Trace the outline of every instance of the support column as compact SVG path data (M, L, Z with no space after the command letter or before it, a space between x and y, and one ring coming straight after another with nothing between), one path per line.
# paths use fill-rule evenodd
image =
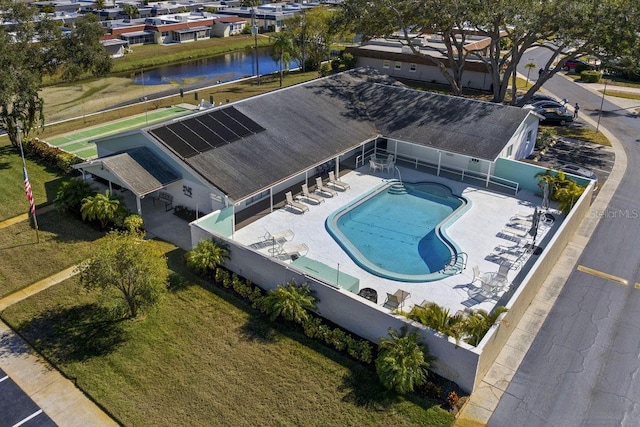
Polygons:
M137 196L136 197L136 201L137 211L138 215L142 216L141 203L141 197Z
M339 163L340 159L340 155L338 155L335 160L336 163L335 170L336 179L339 179L340 175L340 167Z
M438 163L437 172L437 176L440 176L441 164L441 159L442 153L439 149L438 154Z
M112 186L112 182L110 180L109 183L109 190L110 194L113 194Z
M486 181L485 186L488 187L489 187L490 182L490 178L492 170L492 166L494 165L494 162L488 162L488 168Z
M273 211L273 187L270 187L269 192L270 190L270 213L274 212Z

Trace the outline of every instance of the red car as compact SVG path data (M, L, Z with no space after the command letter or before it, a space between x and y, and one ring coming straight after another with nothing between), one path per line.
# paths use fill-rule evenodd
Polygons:
M568 59L565 63L563 67L564 71L571 71L575 72L577 67L580 71L585 70L595 70L596 68L594 65L582 60L578 59Z

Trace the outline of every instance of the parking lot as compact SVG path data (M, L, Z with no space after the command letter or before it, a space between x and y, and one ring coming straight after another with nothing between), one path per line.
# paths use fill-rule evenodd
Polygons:
M24 393L16 383L0 368L0 427L18 426L29 427L53 427L57 425L31 400L28 395Z
M599 184L604 183L613 168L615 157L612 148L589 142L564 138L560 138L554 145L547 148L543 155L534 151L538 160L534 163L541 166L556 169L566 164L574 164L593 171L597 175Z

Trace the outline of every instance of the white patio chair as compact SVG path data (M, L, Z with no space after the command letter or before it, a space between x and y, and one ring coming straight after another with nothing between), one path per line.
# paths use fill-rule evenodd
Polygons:
M334 190L323 186L323 182L321 177L317 177L316 180L316 192L333 197L337 195L338 193Z
M285 206L303 213L309 210L308 206L305 205L301 203L294 201L293 198L292 194L289 190L289 192L285 193L286 201Z

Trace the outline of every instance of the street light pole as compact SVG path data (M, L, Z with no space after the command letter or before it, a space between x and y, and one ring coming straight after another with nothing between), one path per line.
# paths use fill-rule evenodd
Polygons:
M605 96L606 92L607 85L607 81L605 78L604 88L601 99L601 103L598 115L597 127L596 128L596 134L599 130L599 126L602 113L602 110Z

